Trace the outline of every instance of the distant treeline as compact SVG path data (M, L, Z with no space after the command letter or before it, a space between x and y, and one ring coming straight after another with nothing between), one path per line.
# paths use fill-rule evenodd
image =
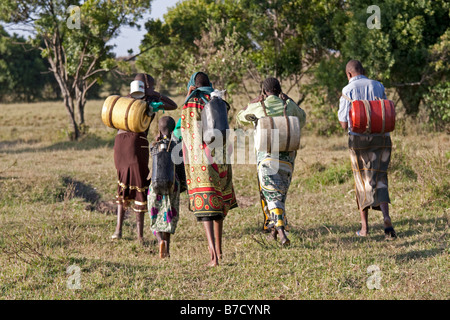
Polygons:
M47 59L42 57L40 50L26 42L25 38L16 34L8 34L0 24L0 103L32 102L58 100L62 99L60 88L53 74L49 69L49 64ZM87 99L100 99L112 92L121 92L124 88L124 79L116 75L110 74L105 75L101 84L95 84L87 93Z
M255 97L264 78L273 76L279 79L285 92L299 103L307 105L310 122L319 134L330 134L341 130L336 115L342 88L347 84L345 65L351 59L359 59L365 68L367 76L382 82L403 114L416 119L424 109L424 123L430 123L438 130L450 130L450 3L445 0L380 0L375 5L369 0L280 0L268 1L246 0L181 0L164 15L164 20L150 19L144 26L147 32L141 43L139 55L132 59L117 60L108 41L117 36L122 26L135 26L151 6L152 0L125 0L120 7L113 1L72 1L79 10L69 16L71 21L80 22L78 27L69 26L67 8L63 2L19 0L6 3L0 13L0 22L26 24L35 31L36 37L26 43L23 38L8 34L0 27L0 101L32 101L54 99L62 99L68 112L75 139L79 137L78 126L84 124L84 106L87 99L98 98L107 93L120 92L136 70L150 73L163 88L184 88L191 74L200 70L206 72L216 87L227 90L228 98L232 101L234 96Z

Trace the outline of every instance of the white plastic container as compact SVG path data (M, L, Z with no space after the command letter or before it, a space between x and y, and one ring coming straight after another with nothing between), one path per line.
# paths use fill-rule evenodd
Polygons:
M294 116L289 116L287 117L281 116L269 117L260 118L258 121L255 132L255 146L256 150L270 153L277 152L294 151L300 149L300 139L301 135L300 122L298 118Z
M144 97L145 93L145 86L144 82L137 80L135 80L131 82L130 87L130 95L135 99L140 99Z

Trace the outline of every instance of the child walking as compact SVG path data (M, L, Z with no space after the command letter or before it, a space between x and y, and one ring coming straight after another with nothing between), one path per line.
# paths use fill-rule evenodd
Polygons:
M151 221L151 230L158 242L159 250L159 257L162 259L170 256L170 236L175 233L179 217L180 182L175 171L175 166L171 158L171 153L176 144L171 138L175 125L174 119L168 116L160 117L158 125L159 133L155 140L152 144L150 150L153 159L152 168L152 180L149 187L147 199L149 213Z

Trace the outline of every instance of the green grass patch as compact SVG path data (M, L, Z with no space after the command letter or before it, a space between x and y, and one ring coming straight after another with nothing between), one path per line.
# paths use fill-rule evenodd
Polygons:
M209 257L204 229L187 209L187 195L181 195L180 219L176 233L172 237L170 260L158 259L158 247L149 227L149 219L146 215L143 246L136 241L136 218L132 211L127 212L121 241L110 241L116 222L114 199L117 181L113 156L114 131L105 127L99 118L101 102L91 100L86 107L88 133L78 142L70 142L61 132L66 126L67 116L61 103L44 103L37 105L0 105L3 124L0 128L0 298L7 299L214 299L222 300L245 299L269 300L326 299L384 300L391 299L449 299L450 293L448 284L449 257L448 249L450 152L450 138L447 134L391 135L394 143L389 173L390 213L399 238L391 243L384 240L382 215L375 210L369 213L370 235L367 239L356 237L354 232L360 228L359 213L355 203L354 186L346 138L342 136L318 137L305 130L286 204L290 230L291 247L283 248L260 232L262 224L255 165L233 164L233 180L240 207L231 211L224 222L224 256L218 268L205 267ZM370 289L367 285L371 265L377 267L381 275L380 289ZM72 289L69 284L75 273L67 273L71 266L79 269L80 289ZM165 113L176 117L180 114L176 111Z

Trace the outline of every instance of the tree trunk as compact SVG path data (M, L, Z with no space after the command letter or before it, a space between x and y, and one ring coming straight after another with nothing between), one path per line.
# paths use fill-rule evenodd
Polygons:
M402 86L404 87L399 87L398 86L397 91L407 114L412 116L416 116L418 114L420 105L421 99L420 89L419 86Z
M83 84L80 89L77 85L76 90L76 100L75 104L78 111L78 117L79 121L78 123L81 128L83 126L85 121L84 116L84 109L86 101L85 97L86 93L84 86Z
M70 124L73 130L73 131L69 136L70 140L75 141L73 140L78 140L79 136L80 138L80 133L78 125L75 118L75 114L74 110L73 99L70 95L66 94L63 93L64 99L64 104L68 113L70 120Z

